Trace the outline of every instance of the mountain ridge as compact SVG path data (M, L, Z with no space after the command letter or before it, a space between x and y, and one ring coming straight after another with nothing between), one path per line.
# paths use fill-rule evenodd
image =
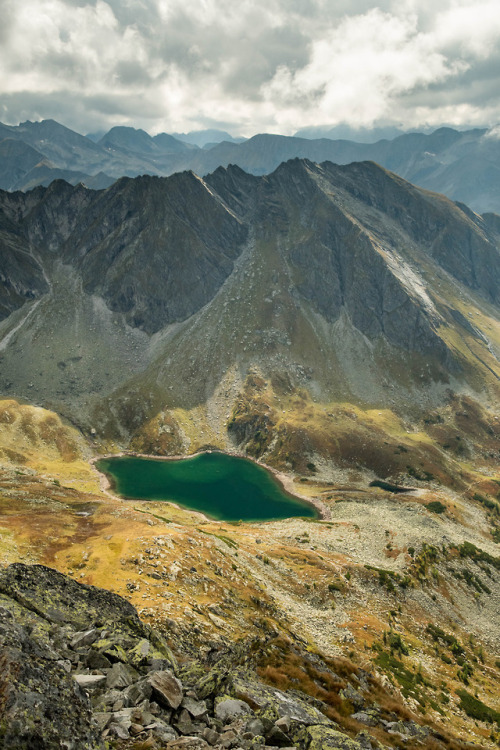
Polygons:
M498 389L498 315L500 260L497 223L413 186L371 162L342 166L294 160L261 178L245 174L239 167L221 168L203 180L192 173L160 177L123 178L104 191L94 191L57 182L29 193L0 194L0 206L11 223L5 226L9 243L24 237L45 270L36 277L43 287L44 273L52 289L33 287L33 298L41 302L22 331L22 298L1 324L3 336L9 336L18 319L20 327L2 354L3 389L12 396L36 398L69 414L81 425L124 436L132 433L165 406L188 408L210 402L228 376L241 385L255 366L266 378L286 372L292 388L305 388L321 401L344 400L422 413L426 404L441 404L449 388L493 395ZM121 416L106 403L131 403ZM39 373L28 365L39 361ZM3 275L9 277L7 255Z
M90 186L103 187L122 176L137 176L145 173L164 176L190 169L202 176L210 174L219 166L227 167L231 162L257 175L270 174L281 162L297 157L319 162L328 160L343 164L355 161L371 160L421 186L465 203L480 212L500 210L500 146L494 130L476 129L458 132L450 128L441 128L431 133L404 133L391 140L382 139L374 143L364 143L326 138L315 139L267 134L259 134L240 142L236 139L213 143L203 142L203 147L164 133L152 137L143 131L129 127L114 127L96 141L76 133L52 120L37 123L26 122L18 126L0 125L0 137L10 139L16 139L39 151L53 172L46 171L38 173L28 169L13 180L12 165L8 159L0 173L0 188L5 189L30 189L37 182L47 184L50 179L63 176L73 184L82 181ZM95 179L99 173L105 173L98 183Z

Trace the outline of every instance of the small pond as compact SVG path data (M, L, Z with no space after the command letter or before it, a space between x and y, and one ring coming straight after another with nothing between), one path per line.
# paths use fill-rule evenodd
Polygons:
M108 476L114 491L123 498L173 502L187 509L198 511L211 518L222 521L263 521L297 517L318 518L318 511L312 505L286 492L271 472L249 460L218 452L206 452L187 459L167 460L129 456L102 458L96 464L97 469Z

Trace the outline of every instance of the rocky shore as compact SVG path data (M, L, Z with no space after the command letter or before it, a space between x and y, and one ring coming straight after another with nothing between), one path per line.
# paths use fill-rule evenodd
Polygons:
M317 509L319 519L328 521L331 517L330 509L317 497L300 493L291 475L279 471L262 461L235 450L217 450L221 453L253 462L267 471L284 491ZM116 493L110 476L98 470L96 465L99 460L111 458L132 457L163 461L178 461L193 458L207 452L202 450L191 454L181 455L171 455L165 456L141 453L133 451L121 451L117 453L99 455L90 459L90 464L98 475L99 479L100 489L108 495L114 498L123 499ZM197 513L205 519L209 517L198 511L192 511Z

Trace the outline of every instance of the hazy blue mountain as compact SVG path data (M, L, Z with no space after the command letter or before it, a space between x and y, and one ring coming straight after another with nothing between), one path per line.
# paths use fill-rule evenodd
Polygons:
M17 182L23 179L23 176L29 172L40 163L44 162L45 158L41 153L24 142L8 137L0 141L0 188L6 190L16 189Z
M113 128L101 138L98 144L104 148L113 151L117 150L126 154L129 152L147 157L168 153L191 152L193 148L168 134L162 133L152 137L142 129L121 126Z
M152 137L143 130L130 127L118 126L113 128L102 137L97 144L109 150L117 149L127 151L132 151L136 153L149 154L156 152L154 141Z
M87 138L53 120L44 120L40 122L25 122L16 127L11 128L12 136L26 143L39 151L57 167L69 169L79 169L86 173L101 166L103 155L102 149Z
M164 153L174 153L189 152L197 150L197 146L188 142L185 142L181 139L165 133L160 133L152 137L155 143Z
M240 143L244 141L244 138L235 138L226 131L215 129L204 129L206 130L191 131L188 133L173 133L172 136L179 140L199 147L204 148L210 145L214 145L226 141L236 143Z
M85 137L89 139L95 143L98 143L105 135L107 131L103 129L100 130L85 134Z
M326 160L339 164L370 160L429 190L443 193L454 200L465 203L478 212L500 212L500 140L491 132L481 129L460 132L450 128L441 128L431 133L407 133L392 139L383 139L373 143L327 138L313 139L267 134L259 134L241 142L222 131L202 131L174 136L164 133L152 137L143 130L127 127L114 127L96 142L51 120L38 123L25 122L18 126L0 125L0 138L22 142L26 145L18 150L18 162L13 155L13 146L4 146L0 162L0 184L7 188L27 189L35 184L46 184L53 168L55 178L64 177L66 169L75 174L67 174L68 181L84 180L88 184L99 172L114 178L147 174L163 176L190 169L201 176L209 174L219 167L234 164L255 175L269 174L284 161L293 158L306 158L319 163ZM212 141L225 138L214 145Z
M392 139L409 132L393 126L367 128L356 128L344 123L336 126L312 126L301 128L293 135L296 137L312 139L329 138L335 140L352 140L359 143L374 143L382 139Z
M257 135L241 144L221 143L209 150L194 154L186 165L200 175L209 174L220 165L236 164L245 170L257 175L266 174L277 168L280 163L293 157L306 158L318 162L328 160L342 165L357 161L372 160L411 181L430 190L444 193L454 200L465 202L478 212L491 211L500 212L500 141L483 129L459 132L450 128L442 128L430 134L413 133L402 135L392 140L382 140L372 144L343 140L320 139L316 140L267 134Z
M103 189L109 186L115 182L115 178L108 175L103 172L99 172L95 175L89 175L83 172L52 167L49 163L42 161L33 168L21 176L9 189L25 191L30 190L37 186L48 186L55 180L63 180L72 185L83 184L87 187L93 189Z

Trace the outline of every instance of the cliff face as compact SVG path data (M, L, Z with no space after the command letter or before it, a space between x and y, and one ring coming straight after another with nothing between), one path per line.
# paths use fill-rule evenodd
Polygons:
M286 372L294 386L306 386L323 399L352 398L370 403L420 401L410 393L436 393L429 384L467 383L472 389L494 388L498 380L498 306L500 299L499 235L494 218L478 216L465 207L419 189L374 164L320 165L297 159L280 166L272 175L256 178L235 167L218 170L203 181L190 172L167 178L123 178L106 190L94 191L57 182L26 194L0 194L4 276L3 336L11 336L4 348L2 389L13 395L71 403L73 417L85 423L103 396L133 391L138 406L130 424L137 425L162 404L189 406L205 402L228 372L236 367L243 377L255 365L269 375ZM41 304L13 334L24 313L14 319L6 316L26 300L43 296ZM396 395L381 390L382 379L390 383Z
M5 318L23 305L26 301L35 300L48 291L48 285L45 279L42 266L35 256L34 248L27 243L24 235L19 231L19 227L4 214L0 214L0 320Z
M71 263L76 252L85 292L102 296L111 310L123 313L128 323L152 334L169 324L185 320L213 298L224 281L232 271L233 263L240 253L248 231L208 190L193 173L174 175L167 183L158 179L140 178L117 183L94 208L98 213L90 224L85 216L86 229L75 247L70 236L66 244L66 257Z

